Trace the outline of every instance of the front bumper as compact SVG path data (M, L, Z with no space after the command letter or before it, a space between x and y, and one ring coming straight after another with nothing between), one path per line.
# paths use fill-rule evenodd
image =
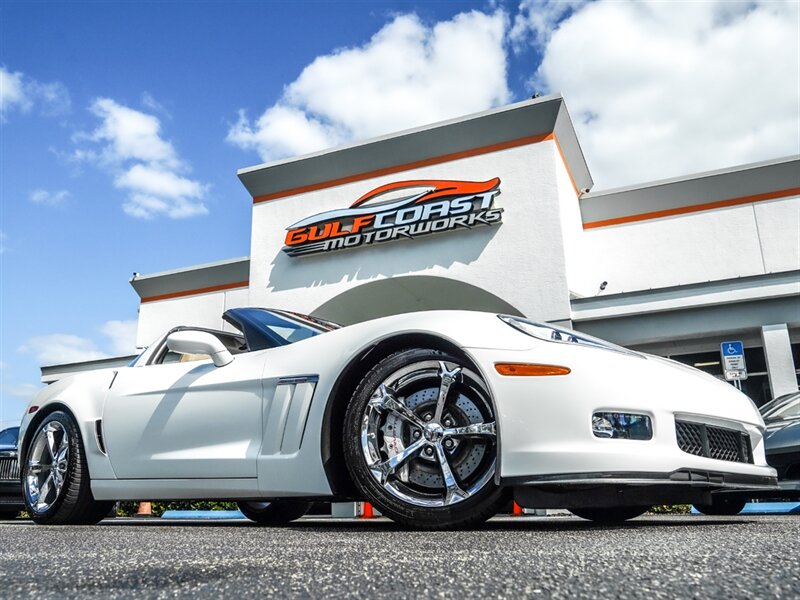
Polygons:
M522 490L522 505L533 489L565 495L561 490L583 491L589 489L616 499L611 504L620 505L620 497L650 499L655 503L701 502L704 494L773 488L776 484L776 472L765 461L763 440L764 424L754 404L734 387L701 372L654 357L644 357L557 343L544 343L527 351L506 351L474 348L468 350L482 369L496 405L499 451L498 483ZM734 431L749 443L748 461L722 460L682 450L677 439L676 420ZM614 412L647 415L652 421L653 437L649 440L605 439L593 436L591 425L594 412ZM497 362L550 364L568 367L572 372L562 376L521 377L500 376L493 368ZM641 488L659 492L648 496Z
M502 480L503 485L513 487L515 500L520 505L526 508L568 508L630 506L646 506L658 504L710 504L713 494L723 493L727 495L734 494L748 500L753 494L773 493L778 490L776 477L753 475L740 475L721 472L697 471L683 469L668 473L631 472L619 473L573 473L565 475L511 478Z

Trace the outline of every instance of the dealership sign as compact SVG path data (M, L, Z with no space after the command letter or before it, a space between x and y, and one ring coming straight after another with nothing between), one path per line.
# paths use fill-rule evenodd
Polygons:
M420 236L501 223L503 209L494 207L494 200L500 193L500 178L494 178L484 182L437 180L415 180L390 183L374 189L357 200L348 208L326 211L299 221L288 227L283 250L290 256L302 256L351 248L400 239L413 239Z

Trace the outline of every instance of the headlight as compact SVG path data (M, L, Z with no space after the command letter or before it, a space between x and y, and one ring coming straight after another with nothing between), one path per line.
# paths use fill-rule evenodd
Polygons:
M568 329L549 324L539 323L522 318L509 315L497 315L502 321L521 332L535 338L549 342L570 343L599 348L636 356L643 356L635 352L600 339Z

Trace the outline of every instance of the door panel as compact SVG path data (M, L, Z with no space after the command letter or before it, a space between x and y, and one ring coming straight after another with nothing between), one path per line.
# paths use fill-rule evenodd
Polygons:
M121 369L108 393L103 416L108 454L117 477L121 479L192 478L243 478L257 476L256 461L262 439L262 375L264 355L239 354L231 364L216 368L211 361L165 364Z

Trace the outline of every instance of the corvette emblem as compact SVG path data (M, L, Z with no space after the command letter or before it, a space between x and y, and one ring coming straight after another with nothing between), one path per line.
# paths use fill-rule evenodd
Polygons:
M501 224L503 209L494 207L494 200L500 193L500 178L494 178L483 182L436 180L414 180L395 182L378 187L360 197L349 208L326 211L299 221L288 227L283 251L290 256L304 256L401 239L411 239L425 235L460 229L471 229L475 226Z

